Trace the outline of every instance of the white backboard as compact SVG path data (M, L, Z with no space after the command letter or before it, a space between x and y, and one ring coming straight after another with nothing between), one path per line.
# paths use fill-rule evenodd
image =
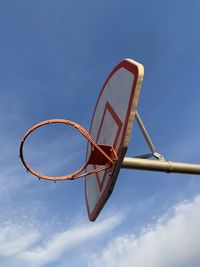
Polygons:
M125 59L116 66L111 73L104 84L97 101L93 115L90 128L90 135L96 143L101 144L113 145L118 155L118 161L112 169L90 175L85 178L85 193L88 216L91 222L95 220L111 194L117 178L124 157L127 149L135 116L142 82L144 74L144 69L142 65L130 59ZM86 154L87 160L90 155L90 145L88 145ZM92 165L88 165L86 171L88 171L96 167Z

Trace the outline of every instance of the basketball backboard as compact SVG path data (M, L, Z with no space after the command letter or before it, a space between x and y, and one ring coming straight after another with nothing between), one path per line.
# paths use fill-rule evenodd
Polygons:
M144 66L130 59L125 59L114 68L105 82L98 98L94 111L90 127L90 134L94 141L99 144L112 145L117 153L118 161L111 169L89 175L85 179L85 193L88 216L91 222L95 220L111 194L117 178L124 157L127 149L135 116L144 74ZM86 156L87 161L91 153L91 146L88 144ZM99 166L88 165L85 171L89 171Z

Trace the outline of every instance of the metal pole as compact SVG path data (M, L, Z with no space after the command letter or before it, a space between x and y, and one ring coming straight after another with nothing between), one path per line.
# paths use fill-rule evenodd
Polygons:
M192 174L199 175L200 173L200 165L196 164L183 163L167 161L150 160L146 159L137 158L125 157L122 164L122 168L131 169L145 170L150 171L154 171L172 173L177 173Z
M153 156L158 159L160 160L164 160L164 157L160 154L157 152L156 151L156 150L150 137L143 123L141 118L140 117L138 112L136 111L135 117L138 124L145 139L152 153L152 157ZM146 159L149 155L147 154L143 156L147 156Z
M140 117L138 112L136 110L136 114L135 117L139 126L146 141L152 153L156 152L155 148L147 131Z

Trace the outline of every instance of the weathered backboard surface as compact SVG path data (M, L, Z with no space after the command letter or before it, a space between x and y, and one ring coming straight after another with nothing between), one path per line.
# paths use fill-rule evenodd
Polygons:
M85 178L85 192L88 215L91 222L95 220L111 194L117 178L124 157L127 149L135 116L142 82L144 73L144 69L142 65L130 59L125 59L116 66L113 70L104 84L97 101L91 123L90 130L90 134L96 143L101 144L113 145L117 153L119 160L112 169L90 175ZM88 144L86 158L90 157L90 146ZM88 165L87 171L97 166Z

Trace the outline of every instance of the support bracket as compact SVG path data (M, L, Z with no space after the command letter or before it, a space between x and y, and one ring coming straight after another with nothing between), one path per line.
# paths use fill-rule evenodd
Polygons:
M164 155L162 155L156 151L155 147L145 127L143 122L142 121L141 117L140 117L138 112L136 110L136 114L135 117L140 129L142 133L144 138L145 138L146 142L152 153L151 154L147 154L139 156L136 157L139 158L149 158L153 156L155 158L161 161L164 161L165 160L163 156Z

